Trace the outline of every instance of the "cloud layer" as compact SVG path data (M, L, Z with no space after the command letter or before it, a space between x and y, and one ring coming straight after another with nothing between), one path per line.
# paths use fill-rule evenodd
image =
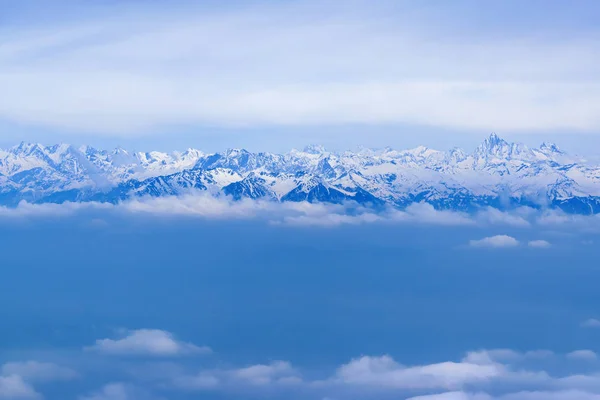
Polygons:
M154 357L197 353L197 346L176 341L173 333L160 330L143 329L131 331L121 339L98 339L94 348L100 352L90 352L88 347L64 360L67 366L49 362L34 361L5 363L1 368L0 381L0 399L42 399L46 383L59 382L62 388L68 388L71 380L78 379L77 388L88 387L77 397L81 400L122 400L203 397L214 395L222 397L240 396L257 398L300 399L329 398L355 400L362 398L379 399L394 398L416 400L538 400L546 399L563 400L594 400L600 397L600 361L593 350L577 350L564 354L543 350L521 352L510 349L492 349L467 352L461 359L419 364L404 364L390 355L364 355L350 360L334 368L303 368L283 360L241 365L229 362L216 354L209 359L175 358L167 363ZM127 355L134 354L144 357L114 359L107 363L102 362L105 351L113 355ZM105 384L93 387L85 386L85 377L95 384L105 379ZM46 357L52 356L52 352L45 352Z
M27 361L25 362L9 362L3 365L0 369L0 399L39 399L43 398L42 394L37 391L32 384L60 381L69 381L78 378L79 374L71 368L67 368L53 363L33 361Z
M199 7L118 7L102 10L101 17L75 18L48 25L22 24L0 32L0 85L7 94L0 99L0 120L97 134L138 135L169 125L240 126L298 126L354 124L418 124L457 129L538 131L568 129L594 132L599 129L598 108L600 89L597 67L599 50L596 31L564 33L558 41L532 30L516 32L511 36L487 34L484 29L466 34L458 29L452 18L451 8L426 9L390 3L354 1L341 12L336 2L267 3L252 6L203 9Z
M568 228L582 234L600 234L600 215L574 215L551 209L537 210L526 207L503 211L489 207L470 213L442 210L438 210L426 203L414 203L402 210L391 207L373 209L351 202L340 204L297 202L278 202L248 199L235 201L226 196L214 197L202 192L194 192L187 195L155 198L151 197L133 198L117 204L89 202L54 204L31 204L24 201L14 208L0 207L0 219L14 222L71 217L83 218L88 221L88 227L96 229L110 229L110 219L137 216L160 218L177 218L205 220L254 220L284 227L312 227L331 228L346 225L384 224L389 225L419 225L445 227L489 228L498 231L497 235L473 239L466 244L475 248L508 248L520 246L521 242L531 249L550 249L557 245L546 240L521 238L521 234L528 236L533 232L556 235L558 231ZM507 230L519 233L512 236L505 234ZM580 244L589 244L590 240L583 240Z

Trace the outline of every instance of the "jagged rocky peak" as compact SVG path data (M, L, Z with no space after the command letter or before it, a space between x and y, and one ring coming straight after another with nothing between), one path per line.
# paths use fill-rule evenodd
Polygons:
M508 142L501 138L495 133L491 133L489 137L484 140L477 148L475 152L476 155L484 156L491 155L501 155L507 153L511 146L510 146Z
M493 133L487 138L486 138L482 144L478 146L474 153L475 158L479 159L498 158L508 160L516 156L519 157L530 158L532 155L532 151L525 145L521 143L511 143L501 138L497 134Z

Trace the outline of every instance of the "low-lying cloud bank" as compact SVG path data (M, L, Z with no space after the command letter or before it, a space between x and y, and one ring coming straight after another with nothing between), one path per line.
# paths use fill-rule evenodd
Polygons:
M0 218L16 219L21 218L63 217L93 213L108 213L112 215L134 215L158 217L180 217L219 220L243 220L260 219L270 223L291 226L316 226L329 227L343 225L355 225L379 223L384 224L423 224L443 226L501 226L515 228L542 227L546 229L567 225L594 232L599 230L600 216L570 215L558 210L536 210L527 207L523 207L509 211L502 211L490 207L484 208L472 213L444 210L437 210L427 203L415 203L403 210L387 207L374 209L350 202L342 204L335 204L300 202L277 202L247 199L235 201L228 197L215 197L202 193L174 197L140 198L128 200L118 204L92 202L53 204L34 204L23 202L14 208L0 207ZM549 243L542 240L533 240L527 245L539 248L548 247ZM94 218L94 225L101 225L102 219Z
M87 392L79 393L79 399L111 400L206 397L214 395L225 397L242 395L255 398L292 399L387 399L391 398L417 400L534 400L541 399L568 400L595 400L600 398L600 361L594 351L586 349L560 354L545 350L522 352L509 349L475 350L456 360L445 360L428 364L405 365L390 355L364 355L350 360L334 368L313 370L302 368L287 360L273 360L253 364L233 365L219 358L218 353L207 358L199 346L175 339L175 335L164 330L142 329L125 332L115 339L99 339L92 347L84 347L80 353L56 363L32 361L5 363L0 370L0 398L15 399L40 399L44 397L44 384L59 382L67 389L70 381L77 380L76 388L86 387L85 382L89 382ZM97 362L108 353L111 362L104 364ZM191 357L184 360L178 357L184 354ZM156 355L167 359L157 360Z

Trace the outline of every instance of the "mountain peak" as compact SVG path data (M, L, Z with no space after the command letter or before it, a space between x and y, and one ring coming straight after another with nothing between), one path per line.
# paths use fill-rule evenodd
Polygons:
M47 146L25 143L0 153L0 205L17 204L35 191L38 202L52 202L59 198L68 201L118 201L139 196L178 195L193 190L206 190L212 195L233 193L237 197L276 199L282 201L319 201L339 203L345 201L372 204L373 199L403 208L412 201L425 201L437 207L468 210L502 200L506 193L515 205L536 203L545 192L544 205L549 197L554 206L572 208L586 212L600 213L600 168L568 159L554 143L543 143L539 148L531 149L522 144L507 142L493 132L470 155L457 148L444 152L421 146L408 150L362 150L358 152L327 152L323 146L307 146L303 152L294 150L286 154L256 153L240 149L231 149L209 155L192 149L184 153L138 152L96 150L86 146L76 149L64 144Z
M121 147L116 147L118 148L113 149L112 154L115 155L129 155L129 152L125 149Z
M228 157L236 157L249 154L249 153L246 149L240 148L229 148L231 149L227 149L226 152L225 152Z
M489 137L484 140L483 145L488 148L493 148L500 147L506 145L508 145L508 142L501 138L494 132L492 132Z
M495 133L493 131L490 136L483 141L483 143L478 146L474 154L479 157L485 157L489 155L493 155L498 156L507 153L511 146L508 142L501 138Z
M35 151L41 151L45 147L44 146L38 143L33 143L22 141L19 145L15 146L10 149L12 153L16 154L29 155Z
M543 142L540 147L540 150L545 153L564 154L564 153L556 144L549 142Z

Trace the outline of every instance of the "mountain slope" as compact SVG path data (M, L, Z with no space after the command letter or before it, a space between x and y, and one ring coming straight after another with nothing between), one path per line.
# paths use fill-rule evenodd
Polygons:
M338 203L352 201L369 206L389 205L402 208L416 202L427 202L440 209L473 210L483 206L509 208L524 205L541 208L556 207L571 213L600 213L600 167L588 164L585 160L570 156L552 143L543 143L538 149L507 142L493 133L470 153L460 149L443 152L421 146L414 149L398 150L387 148L380 150L362 149L355 152L330 152L319 146L313 146L283 154L253 153L240 148L208 155L193 148L181 153L131 152L121 149L107 151L85 146L78 148L64 144L51 146L24 143L6 150L0 150L0 205L13 206L24 200L36 203L74 201L120 202L132 197L154 196L177 196L194 191L204 191L212 195L226 194L236 200L247 198L274 201L301 201Z

